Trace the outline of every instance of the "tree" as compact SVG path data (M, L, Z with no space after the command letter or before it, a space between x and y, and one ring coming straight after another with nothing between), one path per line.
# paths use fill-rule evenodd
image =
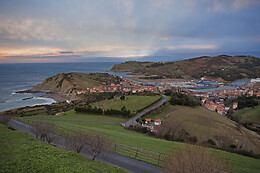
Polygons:
M92 158L94 161L96 157L102 152L109 149L110 145L110 143L111 143L109 139L102 135L90 135L89 134L88 139L86 142L86 147L88 151L92 154Z
M31 126L30 128L29 128L32 133L37 137L35 138L38 138L43 141L47 141L49 144L55 140L55 137L54 132L56 128L54 124L51 122L44 121L40 121L36 120L38 121L32 121Z
M11 117L9 116L0 116L0 120L3 124L8 125L8 123L11 119Z
M173 173L171 172L178 173L226 173L231 172L228 167L225 163L221 163L220 161L214 153L210 152L204 148L199 146L187 146L182 148L177 152L169 156L169 158L165 159L165 164L163 170L164 173Z
M84 132L77 132L67 131L66 138L67 145L68 145L70 149L78 153L80 153L83 148L87 143L86 141L88 140L88 135L83 133Z

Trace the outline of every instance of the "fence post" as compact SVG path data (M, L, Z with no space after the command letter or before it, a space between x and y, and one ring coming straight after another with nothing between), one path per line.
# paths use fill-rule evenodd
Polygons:
M159 167L160 163L161 152L158 157L158 165Z
M137 147L135 158L137 157L138 152L138 148Z

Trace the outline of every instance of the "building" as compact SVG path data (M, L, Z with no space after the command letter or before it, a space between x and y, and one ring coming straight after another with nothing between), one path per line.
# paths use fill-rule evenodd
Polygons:
M145 124L149 124L151 121L151 119L145 119Z
M237 109L238 106L238 102L233 102L233 109Z
M158 119L157 118L154 122L154 125L161 125L162 120Z

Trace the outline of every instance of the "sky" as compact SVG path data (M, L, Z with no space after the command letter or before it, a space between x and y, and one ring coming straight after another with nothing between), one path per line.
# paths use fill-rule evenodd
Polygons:
M223 54L234 55L249 55L260 57L260 0L42 0L0 0L0 63L23 63L56 62L76 62L95 61L99 62L110 61L142 60L143 61L172 61L200 56L210 55L211 56Z

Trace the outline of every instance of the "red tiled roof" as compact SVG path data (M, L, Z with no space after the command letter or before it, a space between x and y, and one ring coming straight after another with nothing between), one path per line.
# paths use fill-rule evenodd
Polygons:
M159 122L159 123L163 121L159 119L156 119L155 122Z

